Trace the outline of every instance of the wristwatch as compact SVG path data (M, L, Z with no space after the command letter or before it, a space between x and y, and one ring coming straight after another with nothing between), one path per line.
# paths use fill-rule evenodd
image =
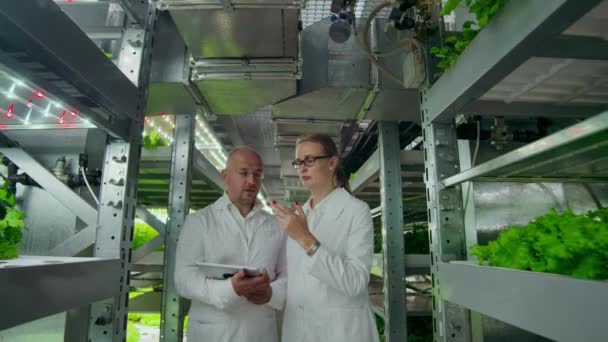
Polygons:
M313 256L316 252L320 246L321 245L319 241L317 240L311 247L310 246L306 252L306 254L309 256Z

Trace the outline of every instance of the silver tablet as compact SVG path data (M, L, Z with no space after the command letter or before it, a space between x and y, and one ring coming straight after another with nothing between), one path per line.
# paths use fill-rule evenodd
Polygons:
M234 273L235 273L242 269L245 270L245 274L248 276L257 276L262 274L261 270L256 268L246 267L242 266L221 264L208 263L200 261L195 263L196 265L200 267L202 272L204 273L207 278L216 279L226 279L232 277Z

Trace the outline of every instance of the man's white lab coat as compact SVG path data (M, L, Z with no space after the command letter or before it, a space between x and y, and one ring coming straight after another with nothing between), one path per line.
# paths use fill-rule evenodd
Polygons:
M226 194L211 205L188 216L179 237L176 259L175 281L176 289L181 296L192 300L189 316L188 342L277 342L277 331L275 309L279 310L283 308L286 292L286 279L284 249L285 236L273 215L264 211L258 203L245 219L245 227L242 229L229 210L236 210ZM254 305L235 293L230 280L207 279L195 263L197 261L253 267L266 268L272 281L272 297L270 302L265 305ZM244 229L251 229L249 236L245 235Z
M288 277L287 298L282 333L282 342L375 342L379 341L374 318L369 302L368 289L373 252L373 228L370 210L367 204L355 198L342 188L337 188L311 210L309 202L303 206L309 229L322 245L312 257L308 256L300 245L291 239L287 241L287 261Z

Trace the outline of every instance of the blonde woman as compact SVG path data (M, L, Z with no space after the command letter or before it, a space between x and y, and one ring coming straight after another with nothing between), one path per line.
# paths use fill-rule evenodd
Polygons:
M373 253L373 228L369 206L351 195L346 175L341 171L337 147L330 137L323 135L311 135L299 139L296 144L296 158L293 162L303 186L311 191L310 199L301 207L297 202L295 208L288 208L274 200L271 205L279 223L289 237L286 247L287 267L287 291L285 311L282 329L282 341L289 342L375 342L379 340L373 314L369 303L368 286Z

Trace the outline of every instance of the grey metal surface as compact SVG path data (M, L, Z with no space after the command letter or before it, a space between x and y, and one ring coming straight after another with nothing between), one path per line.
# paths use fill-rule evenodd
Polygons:
M385 341L407 341L406 307L404 294L405 258L403 231L403 213L401 188L399 138L398 124L394 122L378 122L378 129L379 133L378 142L379 174L380 174L382 206L382 226L384 266L384 310L389 314L385 316Z
M298 8L303 7L305 0L273 0L269 1L261 0L236 0L232 1L214 0L160 0L158 4L159 8L163 10L180 9L223 9L230 11L237 9L268 8Z
M143 42L145 30L139 27L130 27L125 29L120 49L120 55L118 61L118 67L134 85L138 86L140 68L142 56L142 52L144 47Z
M357 37L353 35L343 43L336 43L328 38L328 31L331 23L327 20L306 27L301 34L301 45L303 62L302 69L303 74L297 96L279 103L273 106L273 115L278 118L308 118L335 120L369 119L374 120L398 120L419 122L418 93L416 89L406 89L387 78L385 74L378 72L357 42ZM382 60L387 69L399 79L403 79L411 73L410 66L403 63L404 57L410 53L404 50ZM393 46L383 35L383 28L371 32L372 42L377 42L378 49L386 51ZM383 26L385 20L378 20L372 28ZM420 67L423 63L417 63Z
M99 300L110 297L119 292L119 280L120 260L114 259L22 256L17 259L0 262L0 287L2 291L0 298L3 304L0 308L0 330L1 330Z
M219 193L223 193L224 185L219 172L199 151L195 150L193 153L192 161L193 173L198 179L204 179L206 183L210 186L212 190L215 190Z
M407 317L426 316L430 316L432 313L432 297L429 295L422 295L404 291L404 296L406 301L407 311ZM384 305L383 278L373 274L371 276L369 285L370 301L372 305L372 310L386 321L387 319L386 313ZM407 324L407 319L404 323Z
M343 44L333 43L328 37L329 21L317 23L301 31L301 46L303 62L302 69L303 76L298 96L287 100L273 106L273 116L279 118L297 118L339 120L348 120L355 119L365 99L368 90L371 86L369 78L370 66L366 56L357 45L353 36Z
M525 181L561 181L565 178L573 178L575 182L594 181L606 182L608 178L608 112L605 112L510 152L443 180L444 186L452 186L468 180L484 177L488 177L500 181L505 181L521 179Z
M425 179L427 191L428 220L431 257L431 265L432 283L435 295L433 308L434 328L435 341L469 341L471 337L470 316L468 312L445 301L439 296L443 291L441 273L437 267L437 263L447 260L462 259L466 258L462 196L460 189L452 188L446 188L440 183L443 177L457 173L459 169L457 144L454 126L428 122L423 114L424 157L425 161ZM421 105L423 113L426 108L427 103L423 95ZM422 90L424 96L426 91Z
M140 155L144 118L146 108L152 61L152 48L157 26L157 12L154 6L146 6L145 19L142 24L144 32L140 38L142 47L140 65L136 67L139 72L137 92L134 99L136 104L132 121L129 127L126 143L112 142L107 143L103 172L96 240L94 251L94 256L108 256L121 259L118 283L120 292L112 298L93 304L91 308L88 339L95 341L125 341L127 330L130 273L132 260L132 245L134 226Z
M138 205L136 209L136 216L145 222L153 228L159 233L156 237L149 241L145 244L141 246L133 253L132 262L135 263L150 253L154 251L164 244L165 240L166 230L166 225L162 222L154 215L145 208Z
M290 97L296 95L296 83L295 79L205 79L194 83L203 95L214 113L223 114L247 114L255 111L265 106L273 104Z
M193 57L198 58L254 58L285 57L298 58L297 33L298 10L268 9L237 9L231 12L223 10L170 10L171 14L174 19L181 34Z
M44 338L45 342L65 342L66 330L65 332L66 317L66 313L62 312L54 315L49 316L17 326L12 328L6 329L0 331L0 340L4 341L19 342L27 342L32 340L30 339L39 339Z
M483 95L482 99L510 102L515 101L523 101L558 104L582 104L608 107L608 80L608 61L604 60L551 58L541 57L535 57L527 60L497 84L490 89ZM587 43L591 44L584 49L579 46L580 55L589 50L589 54L596 53L601 53L602 45L596 46L591 38ZM566 49L571 47L564 45L561 49Z
M97 210L90 205L57 178L49 171L28 154L27 152L20 148L15 147L13 148L0 148L0 152L16 164L54 197L58 201L80 218L89 226L95 227L97 219Z
M608 290L608 283L604 282L575 279L562 276L481 266L473 264L447 263L439 263L439 268L442 275L442 288L441 295L443 299L469 308L495 318L557 341L602 341L608 339L608 332L604 326L606 309L608 305L608 298L605 294Z
M584 37L572 35L561 35L546 43L535 55L541 57L575 59L604 60L608 60L608 43L603 39L595 37Z
M120 269L116 271L117 277L114 285L121 290L111 299L92 305L89 327L89 338L96 341L117 341L125 338L128 306L128 279L131 266L131 247L133 236L135 205L135 188L137 184L137 171L138 153L136 144L114 142L107 145L103 172L98 221L94 249L94 256L99 257L114 258L120 260Z
M477 211L474 190L477 185L473 182L466 182L461 184L462 194L465 237L465 246L467 253L467 259L471 259L470 251L472 247L478 243L477 234L477 224L476 215ZM470 311L471 339L472 342L484 342L484 320L482 315L474 311ZM470 168L475 161L472 160L470 142L467 140L457 140L460 170L466 170Z
M151 292L147 292L143 294L132 299L130 305L130 311L140 313L159 313L161 305L162 293L160 292L153 291Z
M277 118L299 118L341 120L354 120L361 107L367 94L367 89L363 88L349 88L325 87L305 94L297 96L273 105L273 116ZM307 74L303 71L305 80Z
M377 149L368 159L357 171L354 178L350 181L352 193L356 195L359 191L364 189L368 184L374 181L378 178L380 167L380 161L379 152Z
M169 200L169 217L165 237L165 245L163 275L163 290L161 316L161 341L183 341L183 319L184 312L181 307L181 302L175 286L174 278L177 241L190 207L188 196L192 178L195 122L195 114L176 116L172 157L171 178Z
M147 115L160 115L164 113L183 114L196 112L197 102L190 92L194 86L189 83L189 54L186 46L169 12L161 12L158 16L158 31L156 35L156 41L153 50L149 93L147 107Z
M149 7L154 6L149 1L135 0L117 0L120 4L124 11L126 12L130 19L132 21L140 26L145 26L147 25L146 21L148 18Z
M300 61L296 59L284 58L268 58L246 59L229 59L206 58L202 59L195 59L190 64L192 68L191 81L198 81L208 79L222 79L227 80L231 79L238 80L270 80L292 80L301 78L301 74L299 69Z
M0 34L4 42L0 54L0 62L49 92L61 98L70 106L76 109L92 122L118 137L126 139L128 127L127 119L133 119L137 105L137 90L120 71L53 1L19 1L17 2L3 2L0 6L1 27ZM45 18L44 21L31 20L32 17ZM72 46L78 46L78 53L73 53Z
M473 100L478 99L487 91L530 57L546 39L558 35L601 1L599 0L555 0L547 2L532 1L523 3L515 2L507 4L504 8L476 38L460 57L454 68L442 76L424 96L430 102L422 114L431 121L438 120L450 120L460 109ZM502 44L496 45L497 40Z

